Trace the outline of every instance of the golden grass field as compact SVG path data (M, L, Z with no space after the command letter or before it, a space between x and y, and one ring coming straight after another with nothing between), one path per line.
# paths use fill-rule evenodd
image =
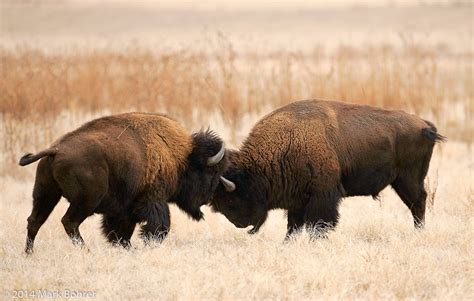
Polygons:
M293 47L263 47L267 41L289 41L279 31L311 33L311 15L284 13L273 15L258 14L203 12L183 11L189 21L154 21L152 13L128 28L117 48L110 35L134 14L143 15L145 11L109 4L107 17L93 6L71 8L67 5L34 7L1 4L0 53L0 268L0 299L60 292L65 299L64 290L92 291L96 299L232 300L236 299L345 300L474 300L474 177L473 130L474 96L472 30L468 29L473 6L448 8L427 7L425 13L412 9L376 9L377 16L368 21L380 26L372 43L334 41L307 46L294 41ZM208 126L219 134L230 147L237 148L257 120L275 108L293 101L311 98L324 98L405 110L434 122L448 141L435 147L426 186L429 195L425 230L414 230L410 212L390 187L383 191L379 202L368 197L348 198L342 202L340 223L328 238L310 242L307 232L285 245L286 219L283 211L273 211L259 233L253 236L235 227L222 216L204 208L205 222L196 223L172 206L172 230L163 244L146 248L135 233L132 240L133 248L129 251L107 245L100 231L100 216L91 216L80 227L88 248L73 247L60 221L68 206L66 199L61 201L37 235L34 255L28 257L23 253L36 165L20 168L17 163L22 154L43 149L60 136L93 118L109 114L130 111L164 112L180 121L190 132ZM346 11L313 11L323 21L316 21L315 33L327 29L328 14L355 30L354 36L369 36L361 21L366 11L360 8ZM185 36L188 43L181 47L160 45L132 40L139 31L158 36L169 31L178 42ZM190 31L194 35L200 18L211 18L213 26L226 28L230 34L220 33L189 42ZM379 40L385 35L393 37L392 27L404 22L421 30L432 30L434 39L419 38L419 32L395 33L398 40ZM244 30L252 27L258 45L248 48L236 42ZM265 36L264 20L276 21L280 16L284 21ZM87 39L94 29L108 37L96 45ZM71 44L65 25L75 15L70 29L75 41ZM327 35L344 36L340 27ZM165 11L162 15L181 16L181 12ZM102 16L111 21L106 25L100 23Z
M100 233L98 216L89 217L80 227L89 250L74 247L65 233L60 221L67 207L67 201L62 200L38 234L34 254L28 257L23 254L26 221L31 209L30 195L33 182L33 166L21 176L3 176L0 188L2 194L0 264L1 289L11 294L17 289L77 290L94 291L99 299L271 299L366 299L370 300L399 299L470 300L473 295L473 229L474 203L472 151L463 143L449 142L437 148L433 158L428 182L432 190L436 187L436 195L427 212L427 223L424 231L414 231L412 224L411 215L406 207L390 189L383 191L381 201L375 201L370 198L349 198L342 202L340 224L327 240L309 242L309 237L305 232L293 242L282 244L287 224L282 211L273 211L259 234L252 236L236 228L222 216L204 209L206 221L198 223L192 221L175 207L172 208L172 231L163 244L155 247L145 247L136 235L132 240L134 248L130 251L108 246Z

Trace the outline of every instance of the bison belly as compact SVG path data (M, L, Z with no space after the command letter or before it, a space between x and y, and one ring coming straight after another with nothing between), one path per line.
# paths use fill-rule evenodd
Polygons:
M346 196L362 196L366 195L377 196L379 192L394 181L397 175L394 165L390 162L385 162L381 164L375 164L354 170L342 175L342 183L346 193Z

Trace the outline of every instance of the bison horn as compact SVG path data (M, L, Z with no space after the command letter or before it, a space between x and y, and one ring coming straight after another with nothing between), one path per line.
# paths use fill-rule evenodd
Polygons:
M213 156L208 158L207 163L208 166L213 166L219 163L222 159L225 153L225 148L223 143L222 146L218 153Z
M231 192L235 190L236 189L236 185L231 181L222 176L221 175L220 180L221 182L224 186L227 192Z

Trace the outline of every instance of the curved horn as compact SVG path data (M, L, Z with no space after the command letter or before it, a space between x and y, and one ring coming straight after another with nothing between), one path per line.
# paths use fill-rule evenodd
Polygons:
M225 153L225 150L224 143L222 143L222 146L218 153L213 156L208 158L207 163L208 166L213 166L219 163L222 159Z
M227 192L231 192L235 190L236 189L236 185L231 181L222 176L221 175L220 180L221 182L224 186Z

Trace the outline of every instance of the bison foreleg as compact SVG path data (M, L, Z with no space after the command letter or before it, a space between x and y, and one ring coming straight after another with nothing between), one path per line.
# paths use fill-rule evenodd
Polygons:
M340 201L341 195L338 189L330 192L315 194L310 200L306 208L304 217L307 229L310 234L311 239L327 237L328 230L332 230L336 225L339 217L338 210L338 206Z
M204 215L200 208L190 204L178 202L176 203L178 207L178 208L185 212L186 213L194 220L196 221L200 221L204 219Z
M135 209L135 213L140 221L145 221L147 224L142 225L140 235L146 244L148 244L152 241L161 242L165 239L169 232L170 226L170 212L168 204L164 202L153 202L145 202Z
M104 215L102 219L102 230L108 241L113 244L121 246L125 248L130 248L131 246L130 239L135 229L136 223L127 217L121 217Z
M301 232L302 227L304 224L304 212L300 211L298 211L288 210L288 217L287 232L285 238L285 242L289 241L293 235L297 234L297 233Z

